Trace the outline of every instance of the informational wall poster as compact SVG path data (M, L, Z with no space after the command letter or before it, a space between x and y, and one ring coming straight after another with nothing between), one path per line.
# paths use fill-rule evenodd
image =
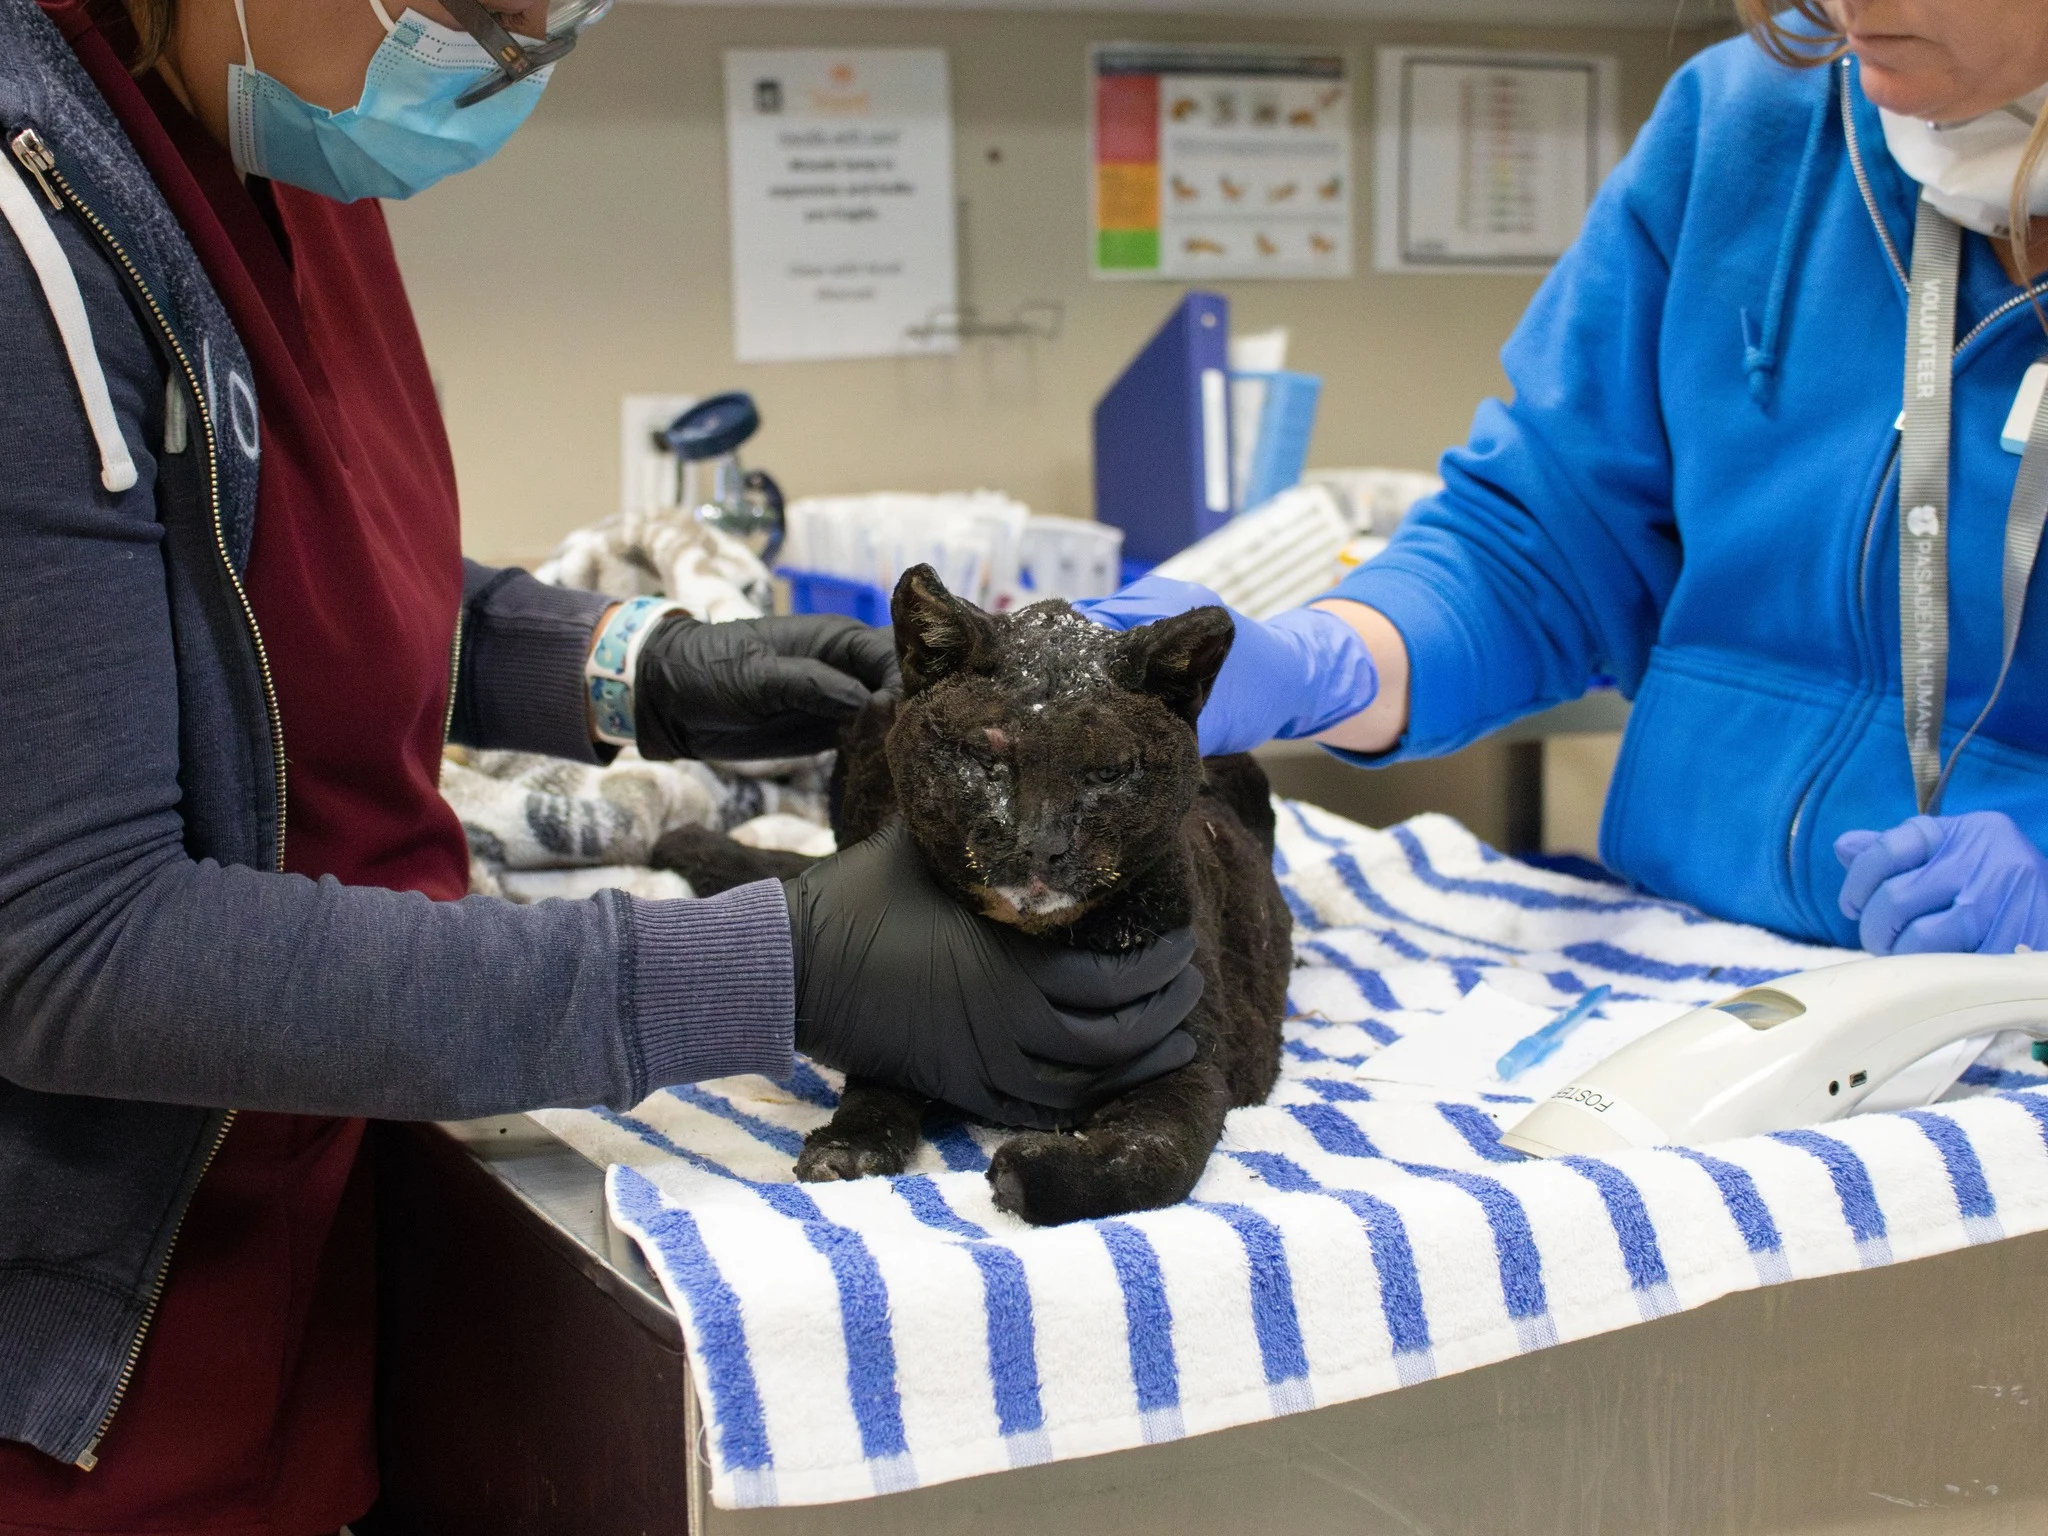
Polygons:
M781 49L727 51L725 65L736 356L743 362L880 356L956 350L956 340L923 324L957 304L952 130L947 55L934 49Z
M1618 156L1617 107L1618 63L1610 57L1485 52L1476 50L1384 48L1376 58L1375 268L1385 271L1503 271L1541 269L1555 261L1575 239L1590 201Z
M1344 55L1334 50L1103 44L1090 49L1093 199L1091 262L1096 277L1177 279L1345 277L1352 272L1351 94Z

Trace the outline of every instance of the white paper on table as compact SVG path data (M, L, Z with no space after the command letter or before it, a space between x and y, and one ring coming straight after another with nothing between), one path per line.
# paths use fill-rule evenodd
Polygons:
M954 352L957 336L929 326L957 305L953 144L947 55L936 48L730 50L724 54L736 357L743 362Z
M1417 1028L1369 1058L1358 1070L1366 1078L1438 1089L1515 1095L1539 1101L1618 1049L1688 1010L1684 1005L1652 1001L1604 1002L1569 1032L1551 1056L1504 1081L1495 1072L1497 1061L1508 1049L1558 1016L1570 999L1547 1007L1522 1001L1482 980L1430 1024Z
M1482 981L1474 985L1457 1004L1370 1057L1359 1069L1361 1075L1375 1080L1406 1083L1433 1088L1468 1090L1498 1083L1493 1067L1502 1053L1555 1016L1555 1012L1512 999Z

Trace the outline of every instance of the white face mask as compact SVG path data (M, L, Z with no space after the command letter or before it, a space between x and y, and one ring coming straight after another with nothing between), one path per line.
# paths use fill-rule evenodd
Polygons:
M1927 201L1960 225L1996 237L2008 233L2010 194L2035 118L2048 102L2048 85L2005 107L1958 124L1938 125L1880 110L1887 146L1902 170L1921 185ZM2028 209L2033 217L2048 214L2048 154L2032 174Z

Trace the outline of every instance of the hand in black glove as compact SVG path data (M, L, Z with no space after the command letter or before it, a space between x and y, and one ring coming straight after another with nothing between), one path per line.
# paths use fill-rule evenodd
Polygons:
M818 614L705 623L678 614L665 619L643 644L635 680L635 727L639 751L649 759L698 758L742 760L807 755L836 747L840 725L879 691L901 689L900 676L890 633L841 616Z
M784 882L792 920L797 996L796 1043L806 1054L852 1075L880 1079L1004 1124L1048 1129L1074 1123L1102 1102L1192 1060L1196 1045L1182 1024L1202 993L1191 930L1182 929L1128 954L1105 955L1022 934L972 913L931 879L900 817L874 836Z

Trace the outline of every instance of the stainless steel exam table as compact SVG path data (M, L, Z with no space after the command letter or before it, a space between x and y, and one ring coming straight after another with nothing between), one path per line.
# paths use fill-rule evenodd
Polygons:
M1017 1471L851 1504L744 1513L711 1509L690 1450L700 1432L675 1316L634 1251L607 1228L599 1169L521 1116L455 1125L378 1127L384 1499L357 1536L812 1536L1021 1536L1039 1533L1116 1536L1394 1536L1621 1536L1694 1532L1726 1536L1980 1536L2048 1532L2048 1327L2048 1233L1897 1266L1740 1294L1687 1313L1350 1404L1160 1446Z

